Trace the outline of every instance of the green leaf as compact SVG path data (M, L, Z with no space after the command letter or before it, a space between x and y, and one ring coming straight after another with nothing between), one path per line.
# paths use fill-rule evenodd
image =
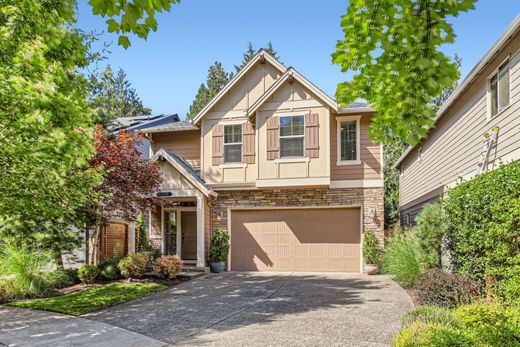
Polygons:
M131 44L127 36L123 35L121 35L120 37L119 35L118 43L119 45L124 47L125 49L129 47Z
M108 31L111 32L118 32L119 30L119 23L117 23L114 19L110 19L105 22L108 24Z

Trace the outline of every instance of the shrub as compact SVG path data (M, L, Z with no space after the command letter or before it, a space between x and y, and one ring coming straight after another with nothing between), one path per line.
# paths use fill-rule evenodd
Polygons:
M229 252L229 235L226 229L217 229L214 234L211 240L210 248L209 253L209 259L214 262L225 261L227 260Z
M182 262L180 258L176 256L163 256L156 259L154 263L154 270L160 277L168 279L174 279L182 270Z
M488 173L482 174L469 181L460 184L449 191L446 198L442 203L445 213L447 241L448 248L452 257L453 266L461 271L475 275L483 281L488 276L494 276L498 282L520 274L520 238L518 234L520 219L520 161L503 165L499 168Z
M395 346L430 346L434 347L449 346L520 346L520 308L503 306L496 304L486 304L481 302L468 305L463 305L453 310L449 310L444 308L422 307L411 312L403 318L403 328L394 340Z
M363 255L364 261L368 264L380 264L382 254L382 250L379 244L379 241L375 235L374 231L370 230L365 232L363 240Z
M423 253L426 257L422 261L426 269L427 268L442 267L441 261L442 251L442 241L445 231L445 226L443 209L439 203L435 203L431 204L426 204L416 218L416 225L413 229Z
M93 283L99 273L99 271L98 267L94 265L84 264L78 269L78 276L81 282L87 284Z
M44 281L46 282L46 286L50 289L59 289L67 287L73 285L74 281L71 277L67 271L61 268L43 274Z
M70 269L65 269L63 270L68 276L72 284L72 285L77 284L81 282L79 279L78 273L78 269L68 268Z
M119 261L118 267L121 273L121 275L127 278L137 278L142 276L146 269L146 266L148 262L148 256L142 253L131 253L124 258Z
M404 284L409 286L413 284L417 276L421 274L423 267L420 260L424 258L423 253L414 235L408 230L395 229L387 241L385 251L383 257L383 266L385 271L395 276L396 280Z
M520 275L519 275L500 282L496 284L495 292L507 303L520 306Z
M433 305L451 308L464 304L468 304L481 298L481 285L464 274L450 273L446 272L440 269L432 269L417 278L415 287L418 289L418 295L422 304L429 305Z
M116 257L111 259L106 260L100 264L99 263L98 267L100 271L99 273L100 277L106 280L113 280L117 279L121 277L121 274L119 270L118 265L121 259L120 257Z
M517 308L513 308L496 304L475 303L475 304L461 306L454 310L454 314L468 335L483 345L500 346L516 346L520 345L520 312Z
M136 242L136 250L139 252L144 251L148 251L152 250L152 247L149 242L147 237L146 228L146 224L144 221L144 217L142 213L140 213L137 218L135 224Z
M454 315L449 309L443 307L431 306L422 306L404 315L401 319L403 327L407 327L413 323L418 321L429 324L452 325L456 325L457 323L456 317Z
M55 266L51 255L44 252L32 251L22 247L20 248L10 245L5 245L0 254L0 273L7 277L4 281L3 286L3 291L8 293L4 296L12 298L20 298L42 296L55 288L49 286L44 276L46 272L52 270Z

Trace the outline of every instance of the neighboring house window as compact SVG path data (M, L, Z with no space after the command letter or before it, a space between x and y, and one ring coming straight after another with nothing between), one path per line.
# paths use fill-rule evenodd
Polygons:
M494 116L500 112L507 107L510 103L510 77L509 60L502 64L499 68L488 80L489 100L490 116Z
M355 116L353 117L349 116L347 117L337 117L337 126L338 156L337 160L339 165L346 164L360 164L360 136L359 132L360 122L360 116Z
M298 115L296 116L284 116L280 117L280 158L303 157L304 153L304 115Z
M224 163L238 163L242 162L242 124L233 124L229 125L224 125Z

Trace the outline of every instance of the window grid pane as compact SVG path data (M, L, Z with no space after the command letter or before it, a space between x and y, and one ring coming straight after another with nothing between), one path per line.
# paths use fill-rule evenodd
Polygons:
M303 157L304 153L304 115L299 115L297 116L290 116L280 117L280 158L297 157Z
M497 75L495 75L489 80L490 86L490 111L492 116L497 114L498 112L498 104L497 83Z
M507 62L499 68L498 77L498 111L500 111L509 105L510 101L510 80L509 63Z
M238 163L242 162L242 124L233 124L229 125L224 125L224 163Z
M242 141L242 125L240 124L235 124L231 125L225 125L224 130L224 142L225 144L230 143L241 143Z
M228 144L224 146L224 162L227 163L238 163L242 161L242 145L240 144Z
M354 121L344 121L340 123L340 131L341 133L340 138L340 142L341 160L357 160L357 125L357 121L353 120Z

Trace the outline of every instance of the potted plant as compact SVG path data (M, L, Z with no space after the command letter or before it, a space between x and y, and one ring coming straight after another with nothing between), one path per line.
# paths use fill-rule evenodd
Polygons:
M229 235L227 230L223 229L217 229L214 234L211 240L210 248L209 252L210 268L212 272L219 273L224 271L226 262L229 252Z
M365 264L364 267L364 272L369 275L373 275L379 273L379 266L382 254L382 250L379 244L379 242L373 230L368 230L370 231L365 232L363 240L363 256Z

